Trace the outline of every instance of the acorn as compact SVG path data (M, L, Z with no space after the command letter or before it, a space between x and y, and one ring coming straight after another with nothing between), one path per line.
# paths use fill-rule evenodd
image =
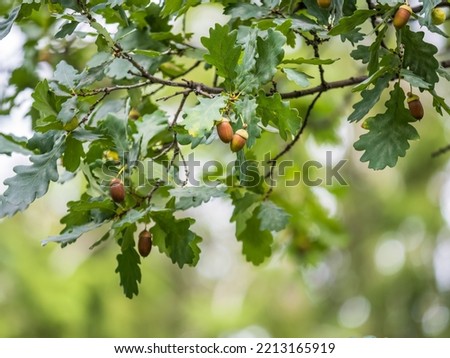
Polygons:
M317 0L317 3L320 8L329 8L329 7L331 4L332 0Z
M244 129L240 129L236 131L236 132L233 136L232 140L230 144L231 151L236 152L237 152L243 148L248 138L248 132Z
M119 203L124 201L125 197L125 190L123 182L119 179L115 178L111 180L110 185L110 195L114 202Z
M408 93L408 97L407 101L409 109L410 112L413 117L418 120L422 119L424 115L424 110L422 104L421 104L419 96L415 95L411 93Z
M446 15L445 11L439 8L434 8L431 14L432 24L436 25L440 25L443 24L446 19Z
M138 110L134 108L132 108L129 113L129 119L136 120L140 117L140 114Z
M229 119L225 118L222 118L218 124L216 125L218 135L222 142L226 143L230 143L232 141L233 135L233 130L231 125Z
M406 5L401 5L394 15L393 23L394 27L398 30L404 27L408 21L412 13L412 10L410 6Z
M142 257L146 257L150 254L152 247L152 236L150 232L144 229L139 235L138 244L138 249L139 253Z

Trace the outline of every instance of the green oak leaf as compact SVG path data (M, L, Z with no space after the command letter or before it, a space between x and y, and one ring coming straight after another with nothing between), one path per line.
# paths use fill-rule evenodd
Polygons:
M362 45L358 45L350 54L353 59L357 60L361 60L364 64L369 62L370 60L371 53L370 52L370 47L368 46Z
M112 200L109 197L101 196L93 198L86 193L84 193L78 201L70 201L67 205L67 214L59 221L66 226L61 233L65 233L71 231L74 226L82 226L91 222L102 223L113 218L115 214L116 207Z
M79 22L75 21L69 21L60 27L59 31L55 34L55 38L57 39L61 39L69 35L71 35L79 24Z
M245 222L245 228L237 234L237 239L242 242L242 252L247 261L251 262L255 265L261 264L266 258L271 256L272 250L271 248L273 240L271 233L267 230L260 230L261 226L264 226L260 218L260 205L255 210L253 215Z
M433 97L433 106L440 115L443 115L442 109L443 110L448 114L450 114L450 108L445 101L445 98L439 96L435 91L436 90L429 90L430 93Z
M284 229L288 223L290 216L285 210L270 201L266 200L261 204L258 216L261 222L260 229L262 231L266 230L271 231L279 231Z
M133 225L142 219L152 210L152 206L148 205L144 210L138 210L132 209L126 212L126 214L118 220L113 223L112 228L118 230L122 230L127 227Z
M70 89L74 88L77 81L78 81L79 75L78 71L72 66L63 60L56 65L56 69L53 76L53 77L59 84L64 86Z
M113 114L108 114L105 120L100 122L98 127L101 133L109 137L113 140L115 147L110 149L117 151L121 155L129 151L129 143L127 137L127 120L120 118Z
M168 117L166 113L162 110L158 110L150 114L145 114L142 119L135 122L136 124L137 132L134 136L136 142L141 142L141 152L142 156L147 157L148 144L154 137L161 133L168 128Z
M403 79L409 83L414 87L427 89L431 88L431 85L420 77L415 74L411 71L406 69L401 69L400 74Z
M260 170L259 161L252 159L248 159L241 150L237 155L237 159L235 164L237 176L239 180L241 186L245 187L250 190L259 193L263 192L264 177L261 175ZM246 154L251 158L251 153L249 150Z
M251 28L241 26L239 34L240 36L238 40L243 49L243 54L240 59L237 68L236 67L237 75L235 81L237 89L241 90L245 90L245 92L250 93L259 87L259 82L254 73L254 69L256 64L257 50L257 44L258 30Z
M50 181L54 182L58 180L59 176L57 168L57 161L61 156L64 150L64 134L60 132L54 131L50 141L54 145L49 151L40 154L32 155L30 158L32 165L21 165L14 167L15 176L7 179L3 183L8 186L3 195L3 199L0 206L0 217L9 216L14 215L17 211L21 211L25 209L35 200L41 197L47 192Z
M62 103L60 112L58 113L57 118L60 121L64 124L66 124L72 120L78 113L79 111L77 107L78 103L77 97L73 96L68 99L64 102Z
M353 106L354 111L349 115L348 121L353 122L361 120L373 107L379 100L383 91L388 87L390 81L391 75L386 75L377 79L374 87L370 89L365 89L361 92L362 100L354 105Z
M286 44L286 37L280 32L269 29L267 33L267 37L264 39L258 36L257 41L257 51L258 55L256 59L255 68L255 76L257 77L260 84L264 84L270 81L276 73L278 64L282 61L284 54L283 46Z
M9 156L13 153L17 153L25 155L30 155L33 153L27 149L27 137L18 137L12 134L8 134L0 133L0 154L5 154Z
M301 87L308 87L310 84L309 79L314 77L312 77L303 72L300 72L293 69L288 68L284 68L283 71L286 75L288 79L294 82Z
M124 294L131 299L134 295L138 295L139 291L138 285L141 281L140 257L134 247L134 233L137 227L133 225L124 230L122 238L121 253L117 257L118 266L114 272L119 273L120 280L120 284L123 288ZM120 236L120 233L115 234Z
M7 19L3 21L0 21L0 40L1 40L7 36L11 29L13 25L13 24L17 17L21 8L21 6L17 6L11 10Z
M403 67L410 70L419 77L432 86L439 81L437 71L439 67L439 63L434 56L439 50L433 45L428 43L423 40L424 36L424 32L414 32L409 29L409 27L402 28L401 41L404 46L404 50Z
M172 15L176 15L176 17L178 17L186 13L189 9L190 8L196 6L201 3L201 0L165 0L164 2L164 6L161 12L161 16L163 17L167 17Z
M161 252L165 253L175 263L181 268L186 264L190 266L195 266L199 260L200 250L198 245L203 239L189 229L194 222L194 220L190 218L177 219L173 216L173 212L169 210L155 211L150 214L155 224L150 230L153 236L154 245L158 246Z
M97 228L98 228L104 224L102 223L89 222L79 226L74 226L58 235L54 236L51 236L46 239L41 241L42 246L44 246L51 242L60 243L62 247L66 246L68 244L75 242L80 236Z
M117 79L129 79L133 78L133 75L129 73L134 69L133 65L128 61L124 59L120 58L115 58L109 65L105 70L106 74L111 77Z
M270 14L271 10L270 8L264 6L260 6L255 4L241 3L233 4L227 6L224 12L226 15L230 15L234 19L238 18L242 20L246 20L254 18L258 19L265 17Z
M217 67L217 74L227 80L227 82L233 80L236 76L236 68L241 52L241 47L236 46L237 34L237 30L230 31L229 25L221 26L220 24L216 24L214 28L209 30L209 37L202 37L201 42L209 52L203 56L205 61L211 65Z
M357 10L350 16L341 18L336 26L331 29L328 34L331 36L341 35L352 31L359 25L363 24L367 19L376 14L376 10L367 10Z
M63 159L63 165L67 170L71 172L75 172L78 168L81 162L81 158L85 156L82 143L78 139L74 138L70 132L66 139L64 152Z
M204 203L208 202L211 198L216 197L226 197L225 187L218 187L198 186L194 187L176 188L169 191L172 197L176 198L176 202L175 206L177 210L185 210L189 208L199 206Z
M365 151L360 160L363 162L369 161L369 168L376 170L384 169L386 166L395 167L399 157L405 156L407 150L410 146L409 141L420 138L415 128L409 123L412 118L409 112L405 107L405 94L397 82L393 90L390 94L391 98L385 104L387 111L369 119L369 132L360 136L359 140L354 144L354 148L359 151Z
M214 127L214 122L219 120L222 116L221 111L226 105L226 99L222 96L217 96L213 98L199 98L199 102L196 106L185 110L186 115L182 123L191 136L196 137L202 137Z
M362 29L358 27L348 32L340 35L342 41L343 43L346 39L348 41L353 45L356 43L361 41L364 40L365 36L365 34L359 31Z
M258 204L261 200L260 195L254 193L249 191L242 192L238 190L235 190L230 193L232 198L234 209L233 213L230 219L230 222L236 222L236 235L240 234L241 230L245 229L245 224L248 219L252 216L254 210Z
M56 104L56 98L54 94L50 91L47 80L44 80L38 83L32 96L34 100L33 107L39 111L43 117L52 116L57 116L58 112Z
M301 117L300 117L297 109L291 108L289 102L283 101L280 94L276 93L271 96L266 96L264 92L260 91L257 100L258 104L257 113L262 119L262 123L266 126L270 123L279 129L279 134L282 139L287 140L299 130L301 123Z

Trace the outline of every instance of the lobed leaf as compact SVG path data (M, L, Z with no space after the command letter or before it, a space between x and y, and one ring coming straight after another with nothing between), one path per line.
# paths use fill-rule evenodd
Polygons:
M405 156L407 150L410 146L408 141L420 138L417 131L409 122L413 119L408 110L404 106L405 94L397 82L389 100L385 103L387 110L385 113L376 115L368 120L369 132L360 136L359 140L354 144L354 148L359 151L365 151L361 158L361 162L369 161L369 168L377 170L383 169L387 166L394 167L397 162L399 157Z
M185 110L186 116L183 121L183 125L188 131L191 136L196 137L202 137L214 127L214 122L219 120L222 116L221 111L226 105L226 99L222 96L217 96L213 98L199 98L199 104L194 107Z
M257 101L258 103L257 113L262 119L264 125L272 124L279 129L280 137L285 140L289 140L289 135L294 135L299 130L301 123L301 117L300 117L297 109L290 107L290 103L286 101L283 101L280 94L276 93L272 96L266 96L264 92L260 91Z
M237 30L230 31L229 25L221 26L220 24L216 24L214 28L209 30L209 37L202 37L201 42L209 52L203 56L205 61L211 65L216 67L218 75L229 81L233 80L236 76L236 68L241 52L241 47L236 46L237 34Z
M193 187L177 188L169 190L171 196L175 198L176 202L175 206L177 210L185 210L189 208L199 206L204 203L208 202L211 198L216 197L226 197L225 189L227 188L221 186L219 187L199 186L197 187Z
M199 259L200 251L201 251L198 245L203 239L189 229L194 220L189 218L177 219L173 216L173 212L169 210L151 212L150 214L155 224L150 230L153 236L154 244L159 247L160 251L165 253L169 258L181 268L186 264L190 266L195 266Z
M64 135L60 132L56 131L52 133L51 142L52 147L49 151L39 154L33 155L29 158L33 165L21 165L14 167L15 176L7 179L3 183L9 187L4 192L2 201L0 205L0 217L11 216L17 212L26 209L33 201L42 196L47 192L50 181L57 181L59 177L57 169L57 161L61 156L64 150Z

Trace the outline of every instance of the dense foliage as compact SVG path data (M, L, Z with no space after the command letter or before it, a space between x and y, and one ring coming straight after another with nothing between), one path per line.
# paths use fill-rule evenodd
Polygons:
M394 0L378 1L334 0L328 8L321 8L315 0L293 1L265 0L260 3L248 1L221 1L228 23L216 23L197 44L186 27L185 15L202 1L166 1L162 2L114 0L102 1L67 0L63 1L29 1L8 8L8 15L0 24L0 39L5 38L16 23L27 35L24 64L13 71L9 78L10 91L2 99L2 111L7 113L18 104L14 101L22 91L32 88L33 103L29 111L34 134L30 139L8 134L0 134L0 153L10 155L14 152L29 156L30 164L14 167L15 176L6 180L7 189L0 198L0 217L11 216L26 209L32 202L46 194L50 182L65 182L81 174L86 179L86 190L78 201L69 201L67 214L60 220L65 227L59 235L45 239L42 243L57 242L64 246L90 231L107 226L107 231L92 247L113 239L119 246L116 271L127 298L137 294L141 279L140 256L135 246L140 231L148 228L153 245L180 267L196 265L199 259L201 237L191 229L194 219L177 214L215 198L230 199L235 209L230 219L236 226L236 236L246 260L258 266L273 254L275 233L287 228L290 246L293 252L311 256L341 242L343 235L338 221L329 218L312 192L306 192L301 214L286 200L271 200L279 185L284 185L284 175L277 176L281 158L298 144L316 104L325 92L349 86L361 94L347 120L361 123L366 132L353 144L355 149L362 152L361 160L374 170L395 166L399 158L405 156L411 141L420 138L414 123L421 117L411 106L425 92L432 96L434 110L439 114L450 113L450 109L435 87L440 80L447 81L449 60L439 59L438 47L425 41L422 29L447 38L433 18L435 8L448 6L447 2L427 1L413 9L409 22L394 28L392 21L403 2ZM201 163L195 159L196 150L219 141L216 127L223 117L230 121L234 138L240 130L245 130L249 138L235 137L245 148L223 145L224 158L211 156L214 166L202 166L199 181L193 177ZM340 62L339 58L321 56L322 50L334 37L351 46L353 61L364 65L365 74L346 72L340 80L328 81L327 77ZM36 61L45 61L52 66L52 76L45 78L35 70ZM296 48L310 47L311 57L292 56ZM370 112L382 98L387 98L380 113ZM313 235L315 225L321 226L321 235ZM229 154L233 155L233 163L224 163ZM45 47L38 45L44 37L48 40ZM419 22L421 31L409 25ZM294 84L295 88L286 90L286 83ZM163 104L174 103L174 110ZM297 221L298 215L309 220Z

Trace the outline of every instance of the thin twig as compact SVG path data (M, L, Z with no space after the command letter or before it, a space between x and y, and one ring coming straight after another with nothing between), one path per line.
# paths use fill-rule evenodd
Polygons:
M434 158L435 158L448 152L449 150L450 152L450 144L444 147L439 149L431 154L431 157Z
M188 91L184 91L182 100L181 100L178 108L174 116L174 119L170 125L171 128L173 128L176 124L180 114L184 106L189 95L192 91L190 90L186 90Z
M312 110L320 96L322 95L323 91L318 93L308 107L307 111L304 118L303 122L298 132L292 141L287 144L284 149L271 159L266 162L269 164L273 164L281 157L289 151L297 142L300 138L308 122L309 117L312 111ZM266 174L266 178L271 177L273 173L273 166L272 166L270 171Z
M176 76L171 77L171 80L175 80L176 79L184 76L188 74L196 68L202 63L200 62L202 61L198 60L190 67L182 73L181 73ZM160 85L160 86L151 92L143 96L143 98L152 96L153 95L154 95L160 91L166 86L164 85Z
M146 86L152 84L151 80L147 80L147 81L135 83L136 84L124 85L119 85L111 86L107 87L97 88L88 92L80 91L77 95L86 97L89 96L93 96L97 94L102 93L108 94L114 91L123 90L127 90Z
M89 118L95 109L100 103L109 93L103 91L102 96L101 96L90 106L88 111L79 123L77 127L79 127L88 121Z
M166 101L177 96L182 95L186 93L186 91L190 92L193 90L187 90L183 91L179 91L167 96L161 97L155 100L158 101Z

